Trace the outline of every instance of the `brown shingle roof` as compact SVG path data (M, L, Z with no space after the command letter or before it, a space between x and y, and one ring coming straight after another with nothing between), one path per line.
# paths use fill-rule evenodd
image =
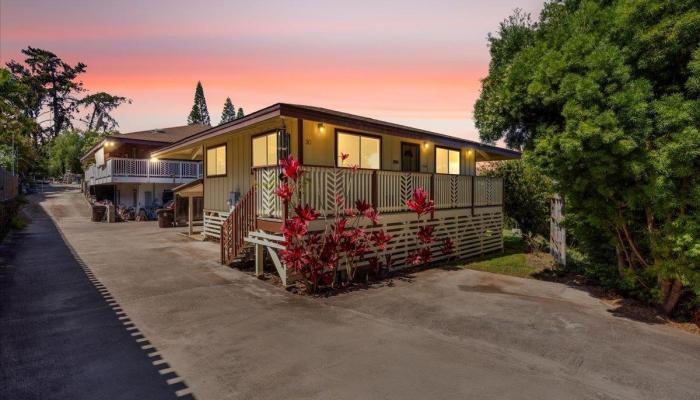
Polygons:
M165 143L173 143L210 128L208 125L192 124L194 125L188 125L173 127L148 130L107 136L111 139L127 139L134 140L151 141Z
M198 133L203 132L211 127L199 124L188 125L132 132L127 133L110 135L97 144L81 157L81 161L85 161L95 153L99 148L103 146L105 141L109 140L138 143L141 142L151 142L149 143L142 143L158 146L163 146L183 140Z

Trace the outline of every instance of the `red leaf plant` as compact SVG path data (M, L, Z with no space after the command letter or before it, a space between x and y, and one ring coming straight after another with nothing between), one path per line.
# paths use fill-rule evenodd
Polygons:
M285 181L275 190L275 194L283 201L285 208L292 208L293 214L283 223L282 230L285 248L279 252L282 261L288 269L297 273L302 279L308 293L316 293L321 286L333 286L340 283L338 279L340 270L343 266L348 281L353 281L359 267L367 265L371 270L391 266L391 258L384 253L381 262L378 252L386 253L386 248L392 237L381 230L374 227L379 224L379 214L365 199L357 199L354 203L354 208L344 209L345 199L342 194L335 193L334 215L332 221L326 221L327 216L323 216L308 204L291 204L302 198L301 191L303 186L299 182L304 172L299 162L290 157L280 161ZM320 219L323 227L323 231L309 232L311 223ZM364 217L371 222L372 232L367 232ZM349 155L340 155L343 162Z
M454 243L449 237L439 240L435 240L435 225L428 225L426 221L422 221L422 215L431 214L434 210L434 204L433 200L428 198L428 193L421 187L415 189L410 199L406 200L406 204L409 209L416 213L419 227L416 235L418 242L421 246L409 253L406 262L411 265L420 265L430 263L433 259L433 243L438 242L442 243L441 249L442 255L449 256L454 252Z

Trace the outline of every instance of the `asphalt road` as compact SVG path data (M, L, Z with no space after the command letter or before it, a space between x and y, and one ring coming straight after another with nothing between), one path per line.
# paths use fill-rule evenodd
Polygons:
M108 304L109 296L106 291L104 296L89 278L64 241L52 221L41 207L32 205L26 208L33 221L25 230L11 234L0 247L0 389L0 398L9 400L36 399L175 399L175 388L166 383L167 378L159 373L160 367L153 366L153 361L141 347L146 344L137 342L127 318L119 319L117 304Z
M632 320L624 312L580 290L565 285L464 270L429 270L386 286L319 299L293 295L245 273L218 265L218 244L186 240L171 229L160 229L153 223L102 224L89 222L78 192L54 192L39 200L41 207L51 215L73 248L154 348L198 399L630 399L700 399L700 337L662 325ZM3 359L14 360L17 370L4 379L15 390L39 384L35 370L54 377L76 393L120 373L119 384L143 399L158 398L140 390L155 390L154 373L138 350L121 343L124 332L106 316L82 316L101 306L98 299L81 306L80 270L74 263L52 261L69 257L46 243L62 248L57 233L48 220L38 220L14 240L14 282L23 282L24 291L43 278L33 297L16 288L12 295L2 294L3 307ZM94 333L73 341L82 329L102 325L114 327L113 340L95 343ZM38 335L42 340L31 352L31 358L19 359L23 352L18 343ZM119 363L108 355L122 344L133 359ZM43 322L64 316L63 324L42 336ZM112 364L101 369L90 366L105 353ZM23 311L4 311L22 309L12 305L15 297L28 302ZM15 328L7 325L21 318L35 319ZM17 243L34 235L38 238L32 246ZM16 349L4 350L7 335ZM28 273L19 280L19 271L26 268ZM72 341L69 352L62 345ZM27 297L46 298L30 302Z

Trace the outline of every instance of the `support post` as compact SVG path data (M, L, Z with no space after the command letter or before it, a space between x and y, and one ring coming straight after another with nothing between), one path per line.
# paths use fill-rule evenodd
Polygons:
M260 278L263 274L263 269L264 249L262 245L256 243L255 246L255 276Z
M191 236L193 235L193 196L188 196L188 235Z
M379 206L378 202L379 196L378 189L379 191L378 184L378 173L375 169L372 173L371 181L371 185L372 195L371 202L374 209L377 210Z

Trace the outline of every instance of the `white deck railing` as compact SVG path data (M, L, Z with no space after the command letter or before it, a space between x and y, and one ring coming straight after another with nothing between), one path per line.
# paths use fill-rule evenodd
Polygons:
M144 159L113 158L106 161L103 166L99 166L93 165L85 171L85 180L91 184L99 183L99 181L109 178L118 177L122 178L126 177L143 178L147 180L151 178L171 178L180 181L188 179L196 179L202 176L201 162L195 161L182 161L160 160L155 161Z
M303 169L301 204L308 204L324 215L333 214L336 207L336 196L342 196L344 202L338 206L339 209L352 208L356 200L364 200L374 205L380 213L409 211L405 203L412 195L415 189L420 187L430 194L435 203L435 209L461 208L502 205L503 185L502 179L498 178L422 173L412 173L378 170L354 170L346 168L316 167L305 167ZM280 185L280 167L266 167L253 169L254 180L258 188L256 195L257 214L263 217L282 218L284 214L283 204L273 191Z

